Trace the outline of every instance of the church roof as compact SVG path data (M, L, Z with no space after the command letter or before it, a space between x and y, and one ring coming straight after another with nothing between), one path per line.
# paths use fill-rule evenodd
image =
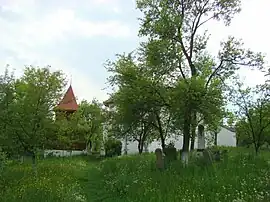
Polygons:
M113 104L113 101L112 97L108 99L103 102L103 104L107 107L108 107Z
M77 104L75 96L71 85L70 85L62 100L59 103L56 108L56 110L67 111L77 111L78 109L78 104Z

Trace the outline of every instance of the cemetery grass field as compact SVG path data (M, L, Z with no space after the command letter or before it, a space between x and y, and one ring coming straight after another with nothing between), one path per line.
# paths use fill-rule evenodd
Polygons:
M37 178L33 173L30 161L22 164L14 163L9 163L8 166L0 176L0 202L13 202L17 201L28 202L44 201L67 202L85 201L122 202L148 202L175 201L210 202L214 201L235 202L265 202L270 201L270 151L264 151L257 157L253 155L247 150L238 148L229 149L229 157L227 162L221 162L208 166L204 166L197 162L196 164L190 160L189 168L183 168L179 160L174 162L164 171L158 171L155 167L155 156L150 154L127 156L102 160L94 160L87 157L51 158L52 159L39 160Z

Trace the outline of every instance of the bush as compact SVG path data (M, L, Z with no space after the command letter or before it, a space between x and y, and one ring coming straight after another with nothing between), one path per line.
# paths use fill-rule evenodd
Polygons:
M2 150L0 146L0 189L3 189L5 184L5 182L2 175L3 175L4 172L7 164L7 160L6 155L3 151L2 153Z
M108 157L119 156L121 155L122 147L122 142L118 140L113 138L109 138L105 143L105 156Z
M7 158L6 153L2 151L1 146L0 149L0 175L1 173L5 167L7 162Z

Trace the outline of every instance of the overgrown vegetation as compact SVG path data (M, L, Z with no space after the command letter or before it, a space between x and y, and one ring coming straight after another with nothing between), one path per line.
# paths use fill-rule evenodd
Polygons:
M114 138L108 138L105 143L105 156L107 157L120 156L122 152L122 142Z
M28 160L22 164L14 163L10 164L8 168L3 172L2 179L0 195L0 201L7 202L13 202L20 201L24 202L45 201L63 201L61 202L68 201L72 202L77 201L84 201L82 190L80 186L79 181L77 174L81 171L87 166L87 162L81 158L71 159L73 158L59 158L57 159L50 159L39 162L37 166L38 172L38 176L33 175L33 171L31 168L31 161L29 162Z
M0 192L0 201L7 202L23 201L27 202L42 201L81 201L96 202L100 201L109 202L117 201L130 202L137 202L151 201L155 202L168 201L189 201L193 202L204 201L231 201L260 202L269 201L270 197L270 173L269 152L264 152L259 156L254 156L252 150L248 150L239 148L224 148L229 150L229 157L228 161L223 161L207 166L203 166L199 164L194 164L190 158L190 164L188 168L183 168L181 161L175 161L164 171L161 172L155 168L155 159L153 154L148 154L111 158L100 161L89 160L89 157L63 158L55 158L43 160L38 164L39 176L33 178L30 163L18 164L12 164L4 174L3 178L6 183L4 187Z
M212 20L222 21L228 27L235 15L241 11L241 0L137 0L137 7L142 13L139 35L148 39L131 53L118 55L117 60L106 63L106 68L110 75L108 82L112 92L109 99L104 104L94 98L91 102L84 100L80 103L78 108L64 111L54 110L62 97L66 83L64 74L60 71L52 71L50 67L43 68L30 66L25 68L21 77L15 78L12 72L6 71L0 78L0 200L9 202L16 201L119 201L127 202L150 201L156 202L161 201L239 201L270 201L269 150L262 151L270 145L270 92L269 74L265 74L265 82L255 87L244 88L243 82L236 77L242 67L260 72L270 72L265 66L264 56L245 47L241 40L231 36L221 43L220 50L216 55L211 55L207 49L207 43L209 39L205 25ZM228 158L223 158L212 164L210 153L204 149L204 131L210 132L209 137L216 145L221 124L235 128L239 145L252 147L248 152L241 152L241 148L230 149ZM61 149L70 150L78 149L82 150L86 149L91 157L61 158L38 159L45 149ZM159 140L162 148L158 150L160 171L156 169L154 154L142 154L153 140ZM125 154L128 141L137 141L139 155L131 156L121 156L122 144L120 140L124 140ZM173 144L166 145L169 136L184 137L180 156ZM209 159L195 157L195 141L197 134L197 128L201 138L200 145L203 154L208 155ZM104 148L106 157L112 157L99 162L93 162L96 154L100 154ZM31 156L31 165L27 162L17 163L20 156ZM233 111L229 104L234 104L237 108ZM220 148L215 148L218 155ZM166 167L164 164L164 152Z

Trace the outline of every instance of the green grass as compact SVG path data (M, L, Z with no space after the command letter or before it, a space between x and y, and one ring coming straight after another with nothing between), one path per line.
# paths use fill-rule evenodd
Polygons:
M203 166L197 165L191 162L188 168L183 168L180 161L173 162L168 169L162 172L155 169L155 160L152 154L139 156L137 155L118 158L107 159L97 162L85 157L50 159L42 160L38 165L38 177L33 176L30 164L18 165L19 164L10 165L8 169L3 176L6 183L5 189L0 192L0 201L5 201L9 202L18 201L25 201L29 202L34 201L75 201L132 202L159 202L163 201L174 202L189 201L200 202L225 201L223 202L238 201L253 202L270 201L270 153L265 151L258 157L247 153L246 150L230 148L228 163L216 163L211 166Z
M81 201L78 199L83 198L81 187L78 178L78 174L89 166L88 162L83 158L55 158L53 159L43 160L38 163L38 175L39 176L35 177L30 163L26 163L21 165L15 164L9 166L4 173L2 181L4 181L5 186L0 193L0 201L7 202L23 201L28 202L41 201L39 202L48 201L66 201L68 202Z

